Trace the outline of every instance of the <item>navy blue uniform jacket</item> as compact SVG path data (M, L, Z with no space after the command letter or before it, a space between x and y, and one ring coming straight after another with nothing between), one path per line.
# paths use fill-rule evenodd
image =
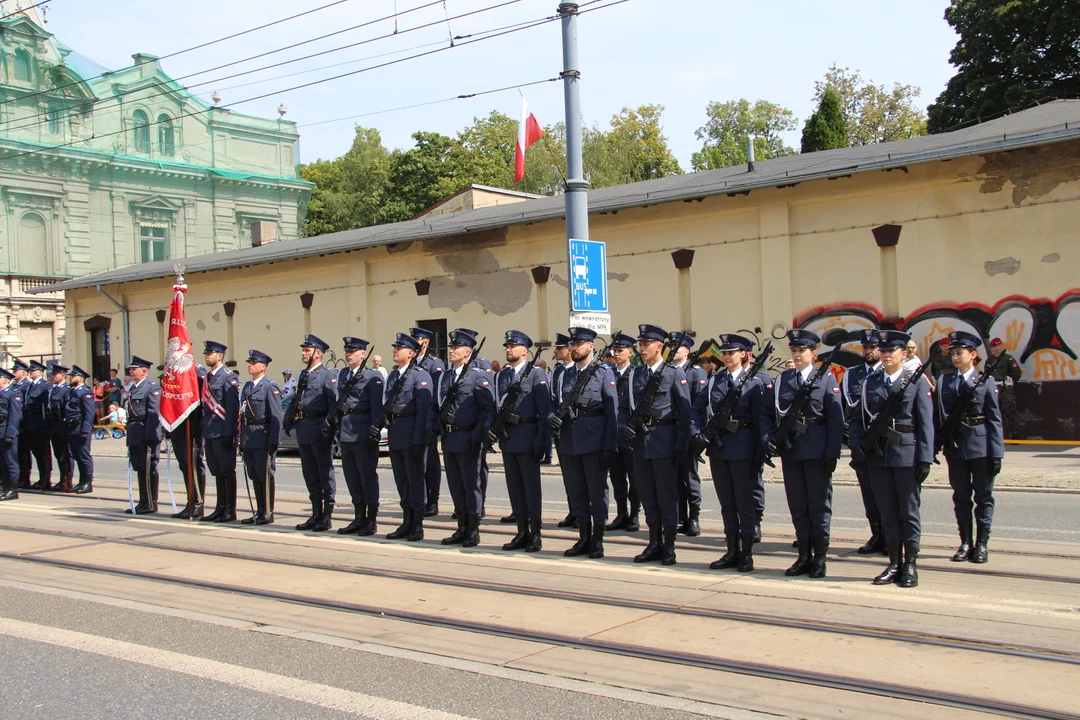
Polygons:
M547 447L549 431L546 420L551 411L551 398L547 375L543 369L534 366L528 376L521 381L521 389L506 426L506 438L499 443L501 451L509 453L521 453L530 452L534 446ZM502 369L495 377L495 387L498 400L495 408L500 412L507 393L516 381L517 375L511 366ZM529 420L522 423L518 420Z
M375 417L381 412L383 403L384 385L382 374L373 368L366 368L345 399L346 405L346 413L341 419L339 441L352 443L367 441L368 431ZM338 376L338 385L339 393L344 392L353 371L347 367L341 370Z
M930 463L933 459L934 426L933 407L928 381L923 376L917 384L909 384L905 390L903 403L892 422L902 425L915 425L915 432L902 431L899 444L884 437L879 444L884 454L870 457L868 462L879 467L912 467L917 463ZM852 447L859 444L873 418L885 407L890 394L897 392L903 380L911 371L905 370L890 389L886 389L884 370L877 370L868 377L863 385L861 409L850 428L850 443Z
M681 368L669 366L661 368L663 375L646 416L648 421L663 421L667 424L648 427L645 438L645 459L672 458L676 452L687 450L691 428L691 412L689 382ZM629 387L623 403L619 406L619 427L627 425L635 409L642 400L650 375L645 366L638 366L630 369ZM634 443L640 443L641 428L634 428L637 433Z
M995 380L991 377L975 391L975 396L967 411L968 418L983 418L969 423L970 434L958 433L956 438L944 438L943 451L946 458L969 460L981 458L1002 458L1004 454L1002 419L998 399L998 391ZM941 425L956 405L960 397L957 392L958 380L965 395L971 392L970 385L961 379L958 371L940 375L937 387L937 426ZM972 383L978 375L977 371L972 377Z

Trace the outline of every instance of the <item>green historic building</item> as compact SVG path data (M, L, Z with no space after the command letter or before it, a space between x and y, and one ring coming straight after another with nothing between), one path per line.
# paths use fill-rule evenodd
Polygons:
M180 258L299 237L312 186L297 177L296 129L282 105L277 120L238 114L218 104L208 105L165 74L155 56L135 53L131 67L110 71L78 54L48 32L36 10L29 9L0 20L0 362L8 363L11 357L47 357L59 353L64 333L63 294L30 296L27 291L65 277L75 277L142 262ZM20 9L18 1L0 2L0 16ZM94 334L107 344L108 331Z

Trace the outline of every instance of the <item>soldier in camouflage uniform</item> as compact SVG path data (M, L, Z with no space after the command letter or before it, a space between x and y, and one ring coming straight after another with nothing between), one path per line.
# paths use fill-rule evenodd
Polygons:
M1005 357L999 361L992 375L999 388L999 404L1003 420L1004 432L1004 439L1016 439L1019 430L1018 423L1018 413L1015 395L1015 386L1022 376L1022 370L1014 357L1007 353L1001 338L993 338L990 342L990 349L996 359L1004 353Z

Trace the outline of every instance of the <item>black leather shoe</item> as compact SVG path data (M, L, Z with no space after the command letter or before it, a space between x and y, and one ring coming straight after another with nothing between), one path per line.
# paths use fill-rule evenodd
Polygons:
M254 525L266 525L274 523L274 516L272 512L268 514L262 514L256 515Z
M633 558L633 562L638 563L650 562L660 560L662 556L661 539L661 530L659 526L648 526L649 534L649 542L641 553Z
M338 529L336 533L344 535L353 534L358 533L365 523L366 519L366 506L361 505L355 507L355 511L354 520L350 522L347 526Z
M141 501L133 506L135 507L129 506L122 511L126 514L142 514L139 512L146 508L146 503Z
M417 542L424 539L423 523L424 515L421 511L411 510L411 526L408 534L406 538L408 542Z
M603 529L607 531L612 531L625 529L629 520L629 516L624 512L619 512L611 523L608 523Z
M85 481L78 484L69 491L73 494L89 494L93 492L92 481Z
M332 529L332 514L334 509L334 505L329 503L325 506L326 510L320 516L317 523L312 527L312 531L317 532L325 532Z
M785 571L785 576L793 577L809 573L812 560L811 553L811 541L809 537L799 536L796 541L798 552L798 557L794 564Z
M500 518L500 523L505 524L513 524L519 522L513 512L506 516Z
M155 514L157 513L157 506L148 504L141 507L137 506L136 505L135 512L136 515Z
M0 492L0 501L16 500L19 496L18 491L14 489L7 489Z
M826 558L829 542L828 538L819 537L813 539L813 556L809 572L809 578L818 579L826 577Z
M51 482L40 480L29 487L30 490L41 491L47 491L51 489Z
M741 543L740 558L738 568L738 572L751 572L754 570L753 555L753 533L746 533L741 535Z
M722 557L710 564L709 568L715 570L727 569L733 567L737 567L740 559L740 536L737 534L729 534L725 536L727 551Z
M423 513L423 517L433 517L439 515L439 508L437 500L427 504Z
M188 508L185 508L177 513L173 513L170 517L173 519L188 519L191 515ZM204 509L204 505L195 505L193 516L197 521L203 517Z
M873 579L872 583L876 585L886 585L894 583L900 575L900 564L901 548L890 548L889 553L890 563L884 571Z
M511 551L522 549L528 545L530 538L529 534L527 530L527 525L526 520L517 520L517 534L507 543L502 546L502 550Z
M216 523L234 522L237 518L235 508L227 505L223 508L223 512L213 521Z
M755 524L752 537L753 537L753 543L755 544L760 543L762 538L761 531L761 527L760 522Z
M592 559L600 559L604 557L603 539L604 537L605 527L602 522L593 521L590 539L589 556Z
M900 578L896 583L902 588L912 588L918 586L917 562L917 558L919 550L919 545L912 543L905 543L904 548L904 561L901 570Z
M866 543L857 549L857 554L864 555L880 553L885 547L884 537L878 531L874 530L871 536Z
M321 510L321 503L316 503L312 502L312 513L308 519L301 523L295 526L295 530L304 531L309 530L315 527L319 520L322 513Z
M528 522L528 542L525 548L525 552L531 553L540 551L542 547L541 528L542 524L540 519L530 519Z
M377 518L379 505L375 504L368 504L366 507L365 525L358 531L357 535L363 537L375 535L377 531Z
M988 550L987 546L990 533L990 527L985 525L979 525L977 529L977 536L974 548L973 548L970 559L972 563L982 564L988 562Z
M393 531L386 535L386 539L400 539L409 537L412 527L412 518L413 512L411 508L403 508L403 520L400 526Z
M459 519L457 523L457 529L448 537L441 540L441 545L459 545L464 538L466 531L466 521L463 519Z
M572 546L568 549L564 551L564 556L569 557L574 557L584 555L589 552L589 544L590 528L588 518L583 523L579 523L579 540Z
M951 559L954 562L963 562L971 559L973 546L972 539L972 526L969 524L957 526L961 542Z
M577 527L577 520L572 514L568 514L563 520L558 523L558 527L562 528L571 527Z
M461 544L462 547L476 547L480 542L479 528L480 520L480 515L469 515L466 521L466 532Z
M213 512L199 519L203 522L214 522L219 517L220 517L224 509L224 504L220 504L215 507Z
M676 564L675 541L677 533L677 528L673 526L671 527L663 527L662 532L661 557L661 564L667 566Z
M626 527L623 529L627 532L638 532L640 528L639 512L632 510L628 516Z

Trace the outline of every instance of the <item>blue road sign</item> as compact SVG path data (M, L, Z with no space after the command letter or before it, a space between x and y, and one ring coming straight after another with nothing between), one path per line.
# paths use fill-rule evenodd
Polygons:
M608 304L606 260L606 250L605 243L596 241L569 239L569 252L572 312L608 312Z

